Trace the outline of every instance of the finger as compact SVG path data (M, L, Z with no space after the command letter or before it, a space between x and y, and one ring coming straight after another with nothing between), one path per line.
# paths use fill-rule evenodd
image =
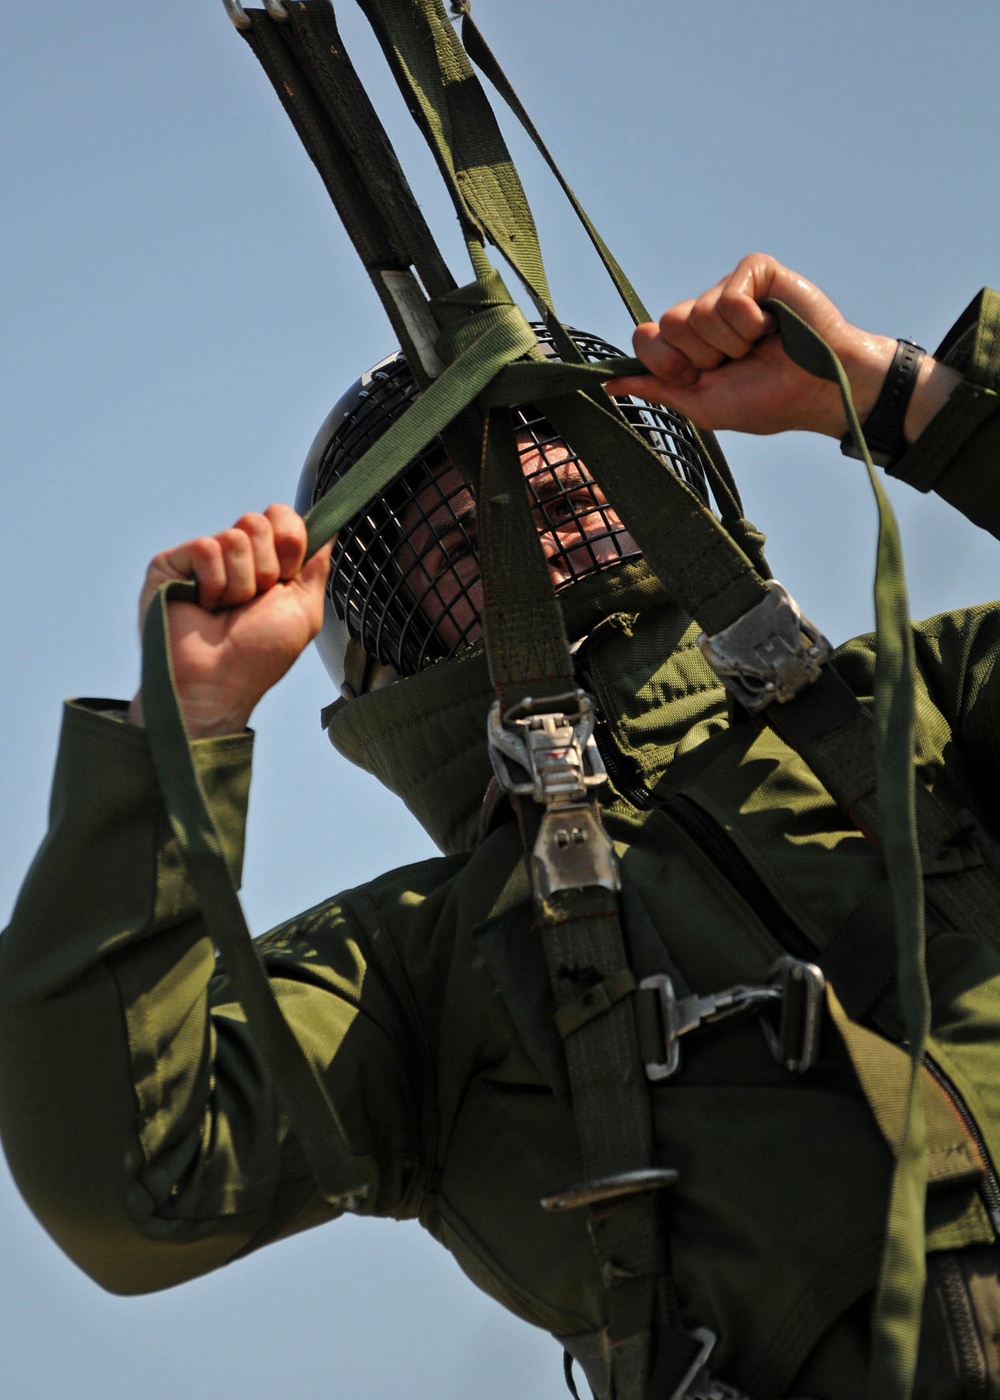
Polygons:
M226 567L221 548L215 537L205 536L191 540L157 554L150 563L140 598L140 620L144 619L150 600L165 581L193 579L198 583L199 604L209 609L214 608L223 594L226 584Z
M302 567L297 580L304 590L309 601L309 613L312 633L314 637L322 628L325 612L325 598L330 568L330 558L333 547L333 540L318 549Z
M305 560L308 540L306 524L302 516L289 505L281 503L274 503L263 512L272 529L279 568L279 575L282 580L291 579L299 573Z
M697 376L697 368L683 351L662 335L661 325L654 323L641 323L633 332L633 348L635 354L657 378L667 381L689 379Z
M249 512L240 517L233 528L243 532L249 541L256 594L264 592L275 585L282 575L273 526L265 513Z
M664 344L697 369L711 369L717 367L727 357L725 352L705 336L704 330L713 324L712 308L698 305L703 300L699 300L681 303L667 310L660 319L659 326L660 337Z
M772 316L759 304L772 294L773 276L761 266L759 254L742 261L733 273L719 285L716 309L718 317L730 328L731 332L749 345L774 331L775 323ZM768 264L774 261L766 258Z
M763 331L760 323L766 316L756 304L739 291L730 287L729 281L725 280L703 294L693 305L689 314L689 326L704 343L719 353L722 359L741 359L752 350L754 342Z
M247 531L238 526L218 533L214 538L220 548L225 571L225 584L214 605L217 609L237 607L253 599L258 592L253 543ZM202 606L209 607L208 601L199 595Z
M652 404L674 407L674 390L682 386L678 380L664 381L651 374L622 377L607 381L604 387L609 394L615 397L630 397L642 399ZM694 380L699 372L691 370L691 376Z

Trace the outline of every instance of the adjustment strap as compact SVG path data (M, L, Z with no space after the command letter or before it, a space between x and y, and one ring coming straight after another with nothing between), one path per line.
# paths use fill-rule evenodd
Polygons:
M649 1091L639 1050L632 996L626 992L631 980L614 892L592 887L554 895L538 905L541 937L556 1005L556 1023L563 1036L584 1173L581 1184L558 1183L542 1203L549 1209L587 1208L589 1229L607 1291L607 1336L604 1354L613 1397L646 1396L655 1347L675 1356L674 1377L690 1362L690 1344L675 1322L656 1193L676 1180L676 1171L655 1168ZM586 1014L588 992L603 1005L599 1014Z
M789 706L771 705L766 720L799 752L838 802L845 796L865 833L876 833L889 876L897 935L897 983L905 1032L911 1047L904 1130L894 1171L874 1322L876 1340L869 1379L870 1400L902 1400L910 1394L916 1367L922 1296L925 1277L924 1216L927 1175L924 1108L918 1080L931 1017L924 954L923 900L916 820L915 739L913 638L908 613L898 531L891 505L871 462L842 365L820 336L786 305L770 299L765 305L775 318L786 353L805 370L839 385L850 431L866 467L878 507L879 521L875 591L877 647L874 714L870 722L858 700L847 692L856 714L826 734L814 731L815 707L844 715L848 704L830 667ZM847 792L838 772L840 755L846 756Z
M506 297L502 303L497 300L497 288L503 286L495 272L490 280L473 284L482 294L485 307L474 319L475 338L411 406L307 514L310 555L382 490L423 448L465 409L506 364L533 349L538 341L521 312Z
M709 634L721 631L768 597L769 590L766 582L698 495L672 472L664 469L663 461L639 435L630 429L610 403L605 408L583 393L546 399L546 413L560 434L573 444L585 443L587 465L668 592Z
M197 602L197 588L193 581L164 583L150 605L144 625L142 691L148 738L166 811L207 926L219 952L277 1096L290 1117L303 1154L326 1201L339 1209L355 1210L369 1189L348 1145L336 1108L280 1009L249 932L194 763L176 698L168 645L167 601Z
M484 592L483 623L492 682L502 711L526 698L565 693L576 689L567 637L524 484L515 435L506 414L487 416L481 475L477 495L478 543Z
M477 241L487 237L520 277L541 310L550 308L552 300L543 264L537 232L527 199L492 109L453 26L436 0L411 0L405 4L383 0L357 0L372 27L409 109L434 153L441 174L450 193L471 254Z
M464 46L471 60L480 68L520 122L561 187L587 233L635 323L651 319L638 294L566 181L534 123L505 75L473 18L468 0L460 0L451 7L462 15L461 35Z

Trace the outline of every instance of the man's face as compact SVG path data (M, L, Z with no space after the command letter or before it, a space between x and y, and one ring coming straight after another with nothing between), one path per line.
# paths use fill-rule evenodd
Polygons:
M481 637L480 617L483 600L478 554L475 503L460 471L446 463L435 480L421 488L400 514L406 543L396 554L411 595L448 655ZM639 552L637 546L584 466L560 439L540 442L527 431L517 437L523 475L527 483L539 537L556 590Z

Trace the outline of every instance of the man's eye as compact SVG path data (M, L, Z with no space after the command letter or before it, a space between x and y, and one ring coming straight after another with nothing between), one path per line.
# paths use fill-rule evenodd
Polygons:
M583 490L570 494L561 494L554 496L543 502L543 509L546 517L552 523L562 523L584 520L598 509L590 491Z
M472 542L464 530L460 530L445 536L438 541L437 545L441 558L443 568L453 565L473 552Z

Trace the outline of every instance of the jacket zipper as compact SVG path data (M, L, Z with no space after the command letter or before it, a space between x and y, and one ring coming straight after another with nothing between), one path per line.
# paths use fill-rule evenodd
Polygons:
M984 1174L978 1186L978 1191L996 1234L1000 1236L1000 1180L980 1130L952 1081L932 1057L925 1053L922 1062L932 1077L944 1092L960 1118L969 1137L974 1144L984 1164Z
M787 952L806 961L814 961L815 952L731 838L713 817L684 793L661 797L652 793L614 744L605 721L599 718L595 733L598 746L610 779L617 791L639 810L657 809L663 812L706 857L736 891L764 926Z

